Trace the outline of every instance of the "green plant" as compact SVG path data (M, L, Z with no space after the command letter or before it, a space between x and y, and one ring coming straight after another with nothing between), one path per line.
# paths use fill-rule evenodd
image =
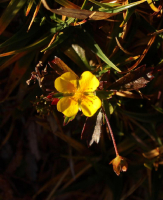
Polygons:
M0 21L0 53L1 89L0 93L1 127L1 152L0 199L7 199L54 199L120 199L162 199L162 136L163 117L162 102L163 53L162 30L163 26L162 19L162 1L124 1L66 0L47 1L43 0L1 0L0 5L1 16ZM56 78L67 71L71 71L79 76L85 71L90 71L100 80L100 85L96 94L102 101L102 109L91 117L87 118L79 112L76 117L64 117L56 108L57 98L62 97L57 92L53 84ZM116 152L116 158L109 131L114 133L113 141ZM127 170L127 173L119 173ZM109 165L110 161L114 166ZM113 172L113 167L117 175Z

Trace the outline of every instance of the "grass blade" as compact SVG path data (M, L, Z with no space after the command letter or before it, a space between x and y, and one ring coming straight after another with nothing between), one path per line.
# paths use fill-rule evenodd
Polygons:
M87 46L99 57L107 64L112 68L119 72L121 72L121 70L113 64L103 52L99 46L94 40L91 36L87 31L80 31L80 41L81 39L86 46Z
M28 0L11 0L7 7L3 13L0 19L0 34L2 34L2 33L6 28L9 24L19 11L26 2Z
M144 2L146 2L146 0L142 0L140 1L139 1L125 5L114 8L105 9L101 8L98 10L100 11L108 13L117 13L125 10L138 5Z

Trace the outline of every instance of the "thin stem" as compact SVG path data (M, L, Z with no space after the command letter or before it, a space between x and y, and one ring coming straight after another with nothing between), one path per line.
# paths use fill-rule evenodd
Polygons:
M119 155L117 147L115 140L114 135L111 128L108 118L102 105L102 110L103 112L108 126L112 140L113 144L115 150L116 156L120 156Z
M84 0L84 2L81 8L81 10L84 9L88 1L89 0Z

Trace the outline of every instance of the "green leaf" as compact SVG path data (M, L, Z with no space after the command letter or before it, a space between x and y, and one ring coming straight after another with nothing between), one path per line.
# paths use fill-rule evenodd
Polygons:
M153 108L157 111L163 114L163 109L160 107L152 105Z
M111 111L110 113L111 109L110 111L110 106L111 104L107 101L109 100L104 100L103 103L104 109L106 114L109 119L110 119Z
M64 53L75 63L84 71L88 70L92 70L91 69L87 61L83 59L85 58L86 60L86 57L82 57L82 55L77 53L80 53L76 51L77 50L72 47L74 46L67 48L69 49L64 50ZM79 46L78 46L79 48L81 47Z
M0 34L2 34L2 33L6 28L12 20L16 15L18 12L26 2L28 0L11 0L7 7L3 13L0 19Z
M63 126L67 125L68 123L75 119L76 115L75 116L69 117L65 116Z
M117 13L125 10L138 5L146 1L147 0L143 0L139 1L125 5L114 8L105 9L103 8L99 8L99 11L109 13Z
M131 7L133 8L127 9L127 11L126 16L124 20L121 24L120 27L121 27L129 20L131 16L135 11L135 7Z
M91 49L87 49L84 45L84 48L81 42L77 43L75 40L75 42L71 40L69 40L69 41L65 43L67 44L62 45L63 52L77 65L83 70L81 71L91 70L91 68L88 62L87 57L91 57L92 59L92 54L94 57L94 54L89 50Z
M63 42L70 36L71 36L74 29L72 28L73 29L68 28L65 32L59 35L52 44L41 51L42 52L49 50L57 46Z
M103 8L109 8L109 9L113 7L106 5L108 4L101 3L94 0L88 0L91 2Z
M0 57L8 56L11 55L26 51L30 51L38 48L48 44L48 42L50 42L51 37L52 39L53 34L49 34L49 35L44 37L44 38L41 39L26 47L16 50L8 52L1 54L0 53Z
M7 40L1 44L0 43L0 48L1 48L13 45L17 47L17 45L21 43L22 41L27 40L27 38L31 39L31 37L36 35L40 30L38 28L40 27L36 25L34 26L36 27L32 27L30 31L27 34L27 31L28 25L25 25L22 29L17 32L11 37Z
M121 70L113 64L103 52L99 46L92 37L86 30L82 31L84 30L79 30L81 31L77 33L80 35L80 41L81 39L86 46L87 46L99 57L107 64L109 65L109 67L114 69L119 72L121 72Z
M96 91L96 95L101 99L106 99L111 98L111 97L114 93L115 92L107 91Z

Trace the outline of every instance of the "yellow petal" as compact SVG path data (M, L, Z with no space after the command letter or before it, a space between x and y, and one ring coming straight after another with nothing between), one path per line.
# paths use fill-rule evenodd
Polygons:
M99 85L99 81L95 76L95 74L94 76L91 72L87 71L84 71L86 72L82 73L80 80L79 79L80 90L84 92L91 92L96 90Z
M74 74L70 72L67 72L63 74L55 80L54 85L54 86L59 92L64 93L71 93L75 92L75 91L77 88L77 78Z
M96 112L101 106L101 101L98 97L94 95L88 96L85 95L81 102L80 106L81 106L82 111L85 116L89 117L93 116Z
M78 103L78 102L73 100L73 98L69 97L65 97L61 98L57 104L57 109L58 111L63 113L65 116L70 117L71 117L77 114L79 108Z

